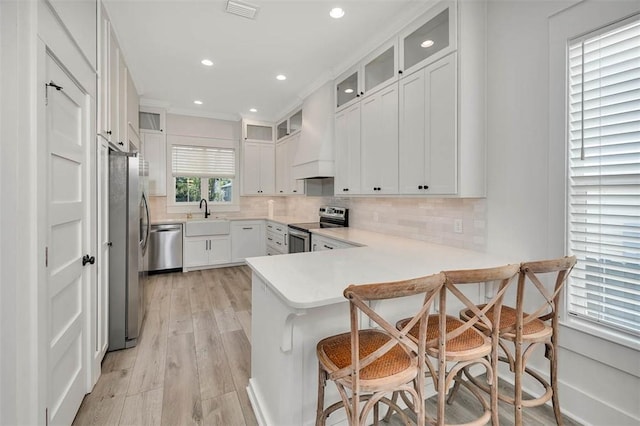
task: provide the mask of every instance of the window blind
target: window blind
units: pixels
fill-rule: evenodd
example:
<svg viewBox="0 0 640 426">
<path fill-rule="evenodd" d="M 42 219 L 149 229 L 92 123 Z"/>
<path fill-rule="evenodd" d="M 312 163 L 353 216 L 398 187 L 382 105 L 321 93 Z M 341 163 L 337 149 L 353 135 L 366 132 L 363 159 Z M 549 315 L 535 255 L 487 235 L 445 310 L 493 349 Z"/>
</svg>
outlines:
<svg viewBox="0 0 640 426">
<path fill-rule="evenodd" d="M 235 177 L 235 150 L 224 148 L 216 148 L 196 146 L 192 146 L 172 145 L 172 173 L 174 177 L 226 177 L 231 178 Z"/>
<path fill-rule="evenodd" d="M 578 262 L 569 279 L 568 292 L 568 310 L 570 314 L 640 336 L 640 15 L 621 22 L 570 42 L 568 48 L 568 143 L 568 246 L 570 251 L 578 257 Z"/>
</svg>

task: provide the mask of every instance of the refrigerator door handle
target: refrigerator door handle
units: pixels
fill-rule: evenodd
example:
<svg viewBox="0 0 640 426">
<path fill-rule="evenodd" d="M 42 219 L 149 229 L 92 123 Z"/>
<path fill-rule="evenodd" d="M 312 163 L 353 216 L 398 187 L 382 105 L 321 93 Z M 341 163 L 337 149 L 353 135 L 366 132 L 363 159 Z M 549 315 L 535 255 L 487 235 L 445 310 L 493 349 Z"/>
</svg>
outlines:
<svg viewBox="0 0 640 426">
<path fill-rule="evenodd" d="M 144 238 L 142 242 L 142 251 L 143 257 L 146 253 L 149 239 L 151 225 L 150 222 L 150 214 L 147 200 L 146 195 L 142 192 L 142 201 L 144 208 L 146 219 L 146 229 L 144 234 Z"/>
</svg>

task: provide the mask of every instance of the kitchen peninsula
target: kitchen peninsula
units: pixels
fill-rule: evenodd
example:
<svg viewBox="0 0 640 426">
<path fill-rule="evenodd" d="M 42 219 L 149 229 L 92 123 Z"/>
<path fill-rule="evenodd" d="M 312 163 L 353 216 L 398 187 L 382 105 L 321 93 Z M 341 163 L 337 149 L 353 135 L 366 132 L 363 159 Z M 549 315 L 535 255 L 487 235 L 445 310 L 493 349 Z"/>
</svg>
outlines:
<svg viewBox="0 0 640 426">
<path fill-rule="evenodd" d="M 449 269 L 466 269 L 492 267 L 520 261 L 490 254 L 391 236 L 350 228 L 313 230 L 315 234 L 361 246 L 353 248 L 276 256 L 249 258 L 246 263 L 252 268 L 252 337 L 251 376 L 248 391 L 258 421 L 265 425 L 314 425 L 316 412 L 317 374 L 316 343 L 324 337 L 349 330 L 349 306 L 342 294 L 347 285 L 354 284 L 393 281 L 428 275 Z M 392 319 L 406 316 L 406 307 L 417 306 L 408 300 L 388 304 L 381 302 L 375 308 Z M 479 301 L 484 298 L 485 288 L 476 287 L 468 296 Z M 338 395 L 333 386 L 327 386 L 327 400 L 338 401 Z M 448 306 L 453 311 L 458 307 Z"/>
</svg>

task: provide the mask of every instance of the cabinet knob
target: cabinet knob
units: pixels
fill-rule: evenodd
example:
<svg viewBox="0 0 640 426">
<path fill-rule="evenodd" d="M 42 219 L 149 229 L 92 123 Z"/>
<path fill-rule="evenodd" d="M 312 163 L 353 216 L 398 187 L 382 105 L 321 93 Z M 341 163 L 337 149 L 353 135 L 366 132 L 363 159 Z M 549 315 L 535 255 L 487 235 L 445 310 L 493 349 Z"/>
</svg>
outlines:
<svg viewBox="0 0 640 426">
<path fill-rule="evenodd" d="M 296 191 L 298 190 L 293 190 L 294 193 L 298 192 Z"/>
<path fill-rule="evenodd" d="M 360 94 L 357 94 L 356 97 L 360 97 Z"/>
<path fill-rule="evenodd" d="M 420 185 L 419 184 L 418 189 L 423 189 L 423 187 L 424 186 Z"/>
<path fill-rule="evenodd" d="M 364 95 L 364 92 L 362 91 L 361 90 L 360 95 Z"/>
<path fill-rule="evenodd" d="M 112 133 L 112 131 L 110 130 L 105 132 L 107 133 L 105 134 L 111 135 Z"/>
<path fill-rule="evenodd" d="M 428 185 L 424 185 L 424 188 L 425 190 L 429 188 Z"/>
<path fill-rule="evenodd" d="M 281 193 L 283 193 L 283 190 L 278 191 Z"/>
<path fill-rule="evenodd" d="M 398 74 L 403 74 L 403 72 L 404 71 L 400 70 L 399 69 Z"/>
</svg>

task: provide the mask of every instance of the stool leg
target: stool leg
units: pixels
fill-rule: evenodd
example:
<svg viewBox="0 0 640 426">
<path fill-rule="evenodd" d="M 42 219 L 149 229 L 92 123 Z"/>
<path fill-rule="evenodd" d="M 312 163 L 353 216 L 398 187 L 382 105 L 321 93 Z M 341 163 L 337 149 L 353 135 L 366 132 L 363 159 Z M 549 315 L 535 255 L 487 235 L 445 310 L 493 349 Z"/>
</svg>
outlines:
<svg viewBox="0 0 640 426">
<path fill-rule="evenodd" d="M 563 425 L 562 416 L 560 409 L 557 378 L 557 343 L 554 335 L 552 338 L 552 347 L 550 361 L 550 377 L 552 389 L 552 404 L 557 425 L 562 426 Z"/>
<path fill-rule="evenodd" d="M 327 374 L 319 363 L 318 388 L 317 410 L 316 421 L 316 426 L 324 426 L 325 422 L 324 409 L 324 392 L 326 384 Z"/>
<path fill-rule="evenodd" d="M 524 369 L 522 355 L 522 342 L 514 342 L 515 348 L 515 363 L 514 386 L 514 422 L 515 426 L 522 426 L 522 375 Z"/>
</svg>

